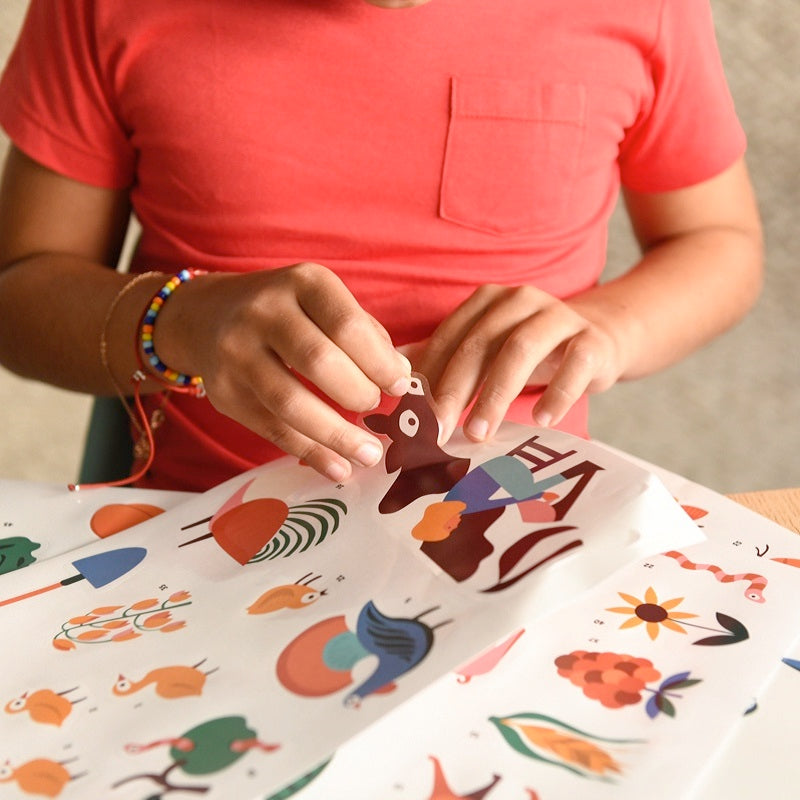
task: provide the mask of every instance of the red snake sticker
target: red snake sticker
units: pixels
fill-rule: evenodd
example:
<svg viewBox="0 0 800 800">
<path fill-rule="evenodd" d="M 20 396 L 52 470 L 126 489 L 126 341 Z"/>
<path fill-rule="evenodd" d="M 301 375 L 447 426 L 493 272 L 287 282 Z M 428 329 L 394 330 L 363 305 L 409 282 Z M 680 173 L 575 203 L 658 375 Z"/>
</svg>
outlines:
<svg viewBox="0 0 800 800">
<path fill-rule="evenodd" d="M 681 567 L 691 570 L 703 570 L 711 572 L 717 580 L 724 583 L 746 580 L 750 582 L 744 593 L 746 598 L 756 603 L 763 603 L 767 600 L 763 595 L 763 591 L 766 587 L 768 582 L 766 578 L 760 574 L 752 573 L 729 574 L 718 566 L 710 564 L 696 564 L 680 552 L 672 550 L 662 554 L 675 559 Z"/>
</svg>

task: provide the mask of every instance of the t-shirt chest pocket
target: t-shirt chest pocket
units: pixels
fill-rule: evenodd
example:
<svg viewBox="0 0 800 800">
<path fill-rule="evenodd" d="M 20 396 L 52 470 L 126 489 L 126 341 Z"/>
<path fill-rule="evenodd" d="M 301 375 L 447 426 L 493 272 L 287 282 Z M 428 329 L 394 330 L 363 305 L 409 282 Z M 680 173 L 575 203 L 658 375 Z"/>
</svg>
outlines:
<svg viewBox="0 0 800 800">
<path fill-rule="evenodd" d="M 451 85 L 451 107 L 440 193 L 439 213 L 442 218 L 461 225 L 495 234 L 520 234 L 548 228 L 558 223 L 569 205 L 584 134 L 586 99 L 585 87 L 578 84 L 545 83 L 496 78 L 453 78 Z"/>
</svg>

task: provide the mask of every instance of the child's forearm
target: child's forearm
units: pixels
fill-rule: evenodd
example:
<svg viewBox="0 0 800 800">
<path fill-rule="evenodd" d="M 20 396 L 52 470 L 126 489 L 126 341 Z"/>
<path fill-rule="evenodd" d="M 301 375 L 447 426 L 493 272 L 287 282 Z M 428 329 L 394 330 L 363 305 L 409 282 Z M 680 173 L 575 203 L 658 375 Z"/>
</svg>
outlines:
<svg viewBox="0 0 800 800">
<path fill-rule="evenodd" d="M 645 256 L 624 276 L 561 301 L 532 286 L 482 286 L 453 312 L 416 353 L 419 368 L 428 375 L 438 407 L 445 441 L 469 403 L 475 401 L 463 426 L 467 435 L 479 441 L 492 435 L 525 385 L 545 388 L 533 411 L 533 421 L 540 425 L 557 424 L 584 393 L 604 391 L 620 379 L 645 375 L 677 360 L 738 320 L 756 300 L 762 280 L 762 254 L 760 222 L 743 160 L 722 174 L 686 189 L 654 194 L 626 193 L 629 215 Z"/>
<path fill-rule="evenodd" d="M 114 381 L 130 391 L 129 378 L 138 367 L 134 345 L 134 334 L 141 311 L 163 281 L 163 277 L 151 276 L 133 286 L 115 303 L 115 299 L 132 278 L 78 256 L 54 253 L 33 254 L 0 271 L 0 363 L 21 376 L 43 381 L 63 388 L 100 395 L 116 392 Z M 101 358 L 101 336 L 105 341 L 107 350 L 105 366 Z M 157 385 L 143 385 L 143 391 L 152 391 Z M 113 303 L 114 317 L 107 318 Z"/>
<path fill-rule="evenodd" d="M 632 379 L 650 374 L 678 361 L 739 321 L 756 302 L 762 283 L 762 249 L 761 238 L 757 229 L 717 227 L 693 231 L 667 239 L 649 249 L 638 264 L 624 275 L 569 299 L 566 303 L 583 316 L 608 331 L 618 343 L 621 358 L 619 379 Z"/>
</svg>

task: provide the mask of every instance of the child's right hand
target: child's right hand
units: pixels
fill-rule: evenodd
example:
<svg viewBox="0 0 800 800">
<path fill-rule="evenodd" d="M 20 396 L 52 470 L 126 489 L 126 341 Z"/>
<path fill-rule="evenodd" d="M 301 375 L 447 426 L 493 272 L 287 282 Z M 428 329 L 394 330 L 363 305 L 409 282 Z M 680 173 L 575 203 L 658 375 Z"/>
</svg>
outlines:
<svg viewBox="0 0 800 800">
<path fill-rule="evenodd" d="M 395 350 L 385 329 L 360 306 L 339 278 L 326 267 L 308 262 L 283 268 L 244 274 L 212 274 L 199 276 L 183 286 L 163 308 L 155 332 L 155 348 L 162 360 L 176 370 L 202 376 L 210 402 L 219 410 L 337 482 L 349 476 L 352 463 L 371 467 L 382 458 L 382 444 L 376 437 L 346 420 L 299 380 L 303 378 L 343 408 L 360 413 L 376 407 L 382 391 L 399 397 L 409 387 L 410 363 Z"/>
</svg>

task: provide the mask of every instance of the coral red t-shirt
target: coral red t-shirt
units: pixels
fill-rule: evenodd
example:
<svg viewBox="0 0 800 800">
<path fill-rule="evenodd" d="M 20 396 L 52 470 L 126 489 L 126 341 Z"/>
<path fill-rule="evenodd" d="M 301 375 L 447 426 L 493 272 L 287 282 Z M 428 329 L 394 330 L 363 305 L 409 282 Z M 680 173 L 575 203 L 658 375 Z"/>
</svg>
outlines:
<svg viewBox="0 0 800 800">
<path fill-rule="evenodd" d="M 481 283 L 532 284 L 561 298 L 595 285 L 604 265 L 608 221 L 621 183 L 637 191 L 660 192 L 692 185 L 716 175 L 740 157 L 746 144 L 722 72 L 708 0 L 630 0 L 623 4 L 576 0 L 438 0 L 413 9 L 385 10 L 359 0 L 136 0 L 73 0 L 63 4 L 34 0 L 0 85 L 0 122 L 19 148 L 51 169 L 88 184 L 128 189 L 143 233 L 131 268 L 176 271 L 184 266 L 239 272 L 314 260 L 335 270 L 368 311 L 385 325 L 397 345 L 422 339 Z M 199 490 L 275 456 L 275 448 L 213 410 L 208 402 L 178 396 L 169 403 L 167 423 L 157 432 L 157 456 L 149 484 Z M 586 406 L 583 402 L 566 425 L 585 434 Z M 527 421 L 532 400 L 522 397 L 511 416 Z"/>
</svg>

